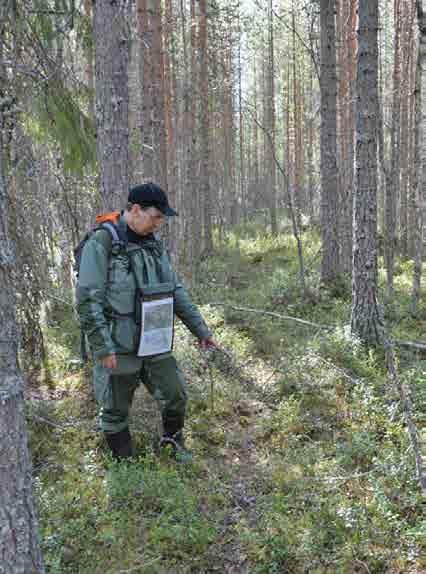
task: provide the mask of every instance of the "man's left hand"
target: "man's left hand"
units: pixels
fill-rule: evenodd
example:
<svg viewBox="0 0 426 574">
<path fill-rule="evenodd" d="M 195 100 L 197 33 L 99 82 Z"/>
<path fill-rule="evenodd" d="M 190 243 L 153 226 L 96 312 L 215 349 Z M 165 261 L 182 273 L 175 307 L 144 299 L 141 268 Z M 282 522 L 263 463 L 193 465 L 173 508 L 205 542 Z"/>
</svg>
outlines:
<svg viewBox="0 0 426 574">
<path fill-rule="evenodd" d="M 213 350 L 218 348 L 218 346 L 214 339 L 210 336 L 199 340 L 199 344 L 202 350 Z"/>
</svg>

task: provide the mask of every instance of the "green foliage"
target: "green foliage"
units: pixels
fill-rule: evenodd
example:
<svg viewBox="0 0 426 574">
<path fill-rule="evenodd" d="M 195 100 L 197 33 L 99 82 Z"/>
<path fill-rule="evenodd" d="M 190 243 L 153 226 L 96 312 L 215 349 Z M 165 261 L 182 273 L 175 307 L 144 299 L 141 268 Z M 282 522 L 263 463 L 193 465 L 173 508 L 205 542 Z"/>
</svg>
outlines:
<svg viewBox="0 0 426 574">
<path fill-rule="evenodd" d="M 61 81 L 51 82 L 44 89 L 42 93 L 36 95 L 35 100 L 38 114 L 28 113 L 25 118 L 24 123 L 29 134 L 35 139 L 54 146 L 60 147 L 64 171 L 76 174 L 83 174 L 86 168 L 94 167 L 96 160 L 96 145 L 94 127 L 92 122 L 84 111 L 89 96 L 82 87 L 79 94 L 68 89 Z"/>
<path fill-rule="evenodd" d="M 60 379 L 76 373 L 81 367 L 80 339 L 81 335 L 80 326 L 73 309 L 71 305 L 54 299 L 47 313 L 44 329 L 47 338 L 49 342 L 47 353 L 47 360 L 50 372 L 55 379 Z M 71 300 L 71 294 L 68 299 Z"/>
<path fill-rule="evenodd" d="M 359 340 L 351 334 L 349 325 L 345 325 L 336 329 L 329 335 L 323 337 L 319 345 L 320 351 L 323 356 L 331 359 L 334 363 L 350 370 L 356 377 L 367 377 L 376 378 L 379 367 L 379 362 L 376 350 L 365 348 Z"/>
<path fill-rule="evenodd" d="M 29 411 L 32 449 L 35 453 L 43 541 L 48 572 L 169 572 L 246 571 L 261 573 L 397 572 L 415 572 L 421 569 L 421 543 L 424 532 L 412 454 L 397 393 L 389 387 L 383 357 L 379 350 L 368 350 L 349 334 L 350 303 L 346 293 L 320 289 L 316 255 L 319 241 L 314 233 L 306 233 L 303 240 L 312 263 L 307 276 L 310 295 L 305 299 L 299 288 L 295 241 L 285 235 L 272 238 L 260 233 L 253 224 L 230 237 L 215 257 L 202 262 L 201 279 L 193 293 L 224 352 L 201 353 L 186 330 L 179 324 L 176 330 L 176 355 L 189 383 L 187 441 L 195 456 L 193 464 L 183 465 L 153 455 L 151 448 L 149 398 L 146 393 L 136 402 L 133 413 L 136 443 L 146 453 L 128 464 L 113 463 L 103 455 L 99 435 L 93 430 L 94 410 L 78 372 L 63 378 L 75 342 L 68 312 L 59 310 L 47 331 L 51 358 L 57 353 L 59 387 L 66 396 L 53 407 Z M 400 365 L 402 379 L 412 392 L 416 421 L 421 422 L 425 404 L 425 363 L 405 353 Z M 268 310 L 334 326 L 328 331 L 239 311 L 227 306 L 242 306 Z M 395 327 L 402 339 L 410 329 L 419 329 L 412 319 L 402 320 Z M 31 418 L 31 413 L 60 423 L 64 428 L 53 427 Z M 396 308 L 401 317 L 408 293 L 400 292 Z M 401 273 L 410 273 L 409 266 L 401 265 Z M 211 305 L 219 300 L 224 306 Z"/>
<path fill-rule="evenodd" d="M 126 464 L 109 461 L 106 472 L 100 465 L 97 453 L 87 445 L 82 456 L 68 444 L 66 456 L 70 465 L 62 475 L 56 474 L 56 482 L 50 484 L 49 472 L 43 472 L 37 480 L 45 557 L 48 572 L 74 572 L 78 560 L 78 572 L 115 572 L 128 565 L 151 560 L 153 556 L 167 556 L 168 565 L 188 560 L 195 564 L 194 554 L 202 557 L 207 548 L 217 535 L 215 525 L 200 512 L 198 493 L 194 493 L 192 486 L 193 476 L 179 468 L 172 467 L 148 456 Z M 70 464 L 75 456 L 76 462 Z"/>
</svg>

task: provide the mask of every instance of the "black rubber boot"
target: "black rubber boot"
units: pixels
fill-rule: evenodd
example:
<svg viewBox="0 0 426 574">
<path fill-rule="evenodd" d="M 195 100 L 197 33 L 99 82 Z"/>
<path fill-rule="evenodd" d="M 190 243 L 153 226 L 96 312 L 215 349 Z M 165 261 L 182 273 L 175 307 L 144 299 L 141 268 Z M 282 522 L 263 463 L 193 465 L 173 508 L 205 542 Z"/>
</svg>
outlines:
<svg viewBox="0 0 426 574">
<path fill-rule="evenodd" d="M 122 460 L 130 458 L 133 456 L 133 447 L 130 433 L 128 428 L 126 428 L 121 431 L 117 433 L 111 434 L 105 433 L 107 443 L 112 452 L 113 458 L 117 460 Z"/>
<path fill-rule="evenodd" d="M 160 450 L 168 448 L 171 450 L 171 456 L 178 461 L 183 462 L 188 462 L 192 460 L 192 453 L 185 446 L 183 432 L 184 431 L 180 430 L 172 434 L 165 433 L 162 437 L 159 444 Z"/>
</svg>

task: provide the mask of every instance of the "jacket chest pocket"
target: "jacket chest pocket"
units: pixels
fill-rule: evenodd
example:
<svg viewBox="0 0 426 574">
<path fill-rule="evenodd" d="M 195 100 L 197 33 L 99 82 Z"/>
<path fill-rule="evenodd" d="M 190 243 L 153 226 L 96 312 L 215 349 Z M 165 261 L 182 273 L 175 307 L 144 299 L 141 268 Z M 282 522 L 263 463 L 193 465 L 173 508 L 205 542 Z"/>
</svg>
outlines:
<svg viewBox="0 0 426 574">
<path fill-rule="evenodd" d="M 124 287 L 128 286 L 129 288 L 133 285 L 134 287 L 134 278 L 133 278 L 128 257 L 125 255 L 118 255 L 110 259 L 108 270 L 108 285 L 112 287 L 115 286 L 120 285 Z"/>
<path fill-rule="evenodd" d="M 108 283 L 106 296 L 107 304 L 111 311 L 112 319 L 124 316 L 131 317 L 134 322 L 136 291 L 136 285 L 134 276 L 130 269 L 128 258 L 125 256 L 118 256 L 113 259 L 109 268 Z"/>
<path fill-rule="evenodd" d="M 135 319 L 135 311 L 136 289 L 135 279 L 131 270 L 128 257 L 125 254 L 112 257 L 110 263 L 108 273 L 108 284 L 106 296 L 107 302 L 107 306 L 109 309 L 111 336 L 117 348 L 117 353 L 134 353 L 137 342 L 137 327 Z"/>
</svg>

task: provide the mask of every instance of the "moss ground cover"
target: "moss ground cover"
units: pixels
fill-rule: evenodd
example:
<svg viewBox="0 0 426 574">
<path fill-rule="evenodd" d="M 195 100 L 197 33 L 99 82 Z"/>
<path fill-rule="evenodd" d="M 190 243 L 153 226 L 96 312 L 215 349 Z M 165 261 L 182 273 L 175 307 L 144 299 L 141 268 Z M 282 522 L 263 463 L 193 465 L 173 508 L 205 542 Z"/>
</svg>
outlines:
<svg viewBox="0 0 426 574">
<path fill-rule="evenodd" d="M 178 465 L 154 453 L 153 443 L 159 431 L 159 419 L 150 396 L 141 387 L 133 411 L 133 426 L 138 455 L 129 465 L 118 465 L 109 460 L 102 439 L 96 429 L 95 408 L 89 382 L 76 361 L 78 354 L 74 328 L 65 311 L 47 331 L 54 384 L 29 389 L 28 413 L 43 545 L 48 573 L 185 573 L 190 572 L 305 573 L 415 573 L 423 571 L 422 550 L 425 534 L 412 454 L 397 395 L 389 386 L 380 351 L 367 351 L 349 336 L 350 294 L 344 283 L 329 291 L 319 288 L 319 242 L 314 232 L 304 233 L 309 296 L 304 298 L 299 286 L 295 241 L 285 233 L 274 238 L 261 233 L 254 224 L 233 232 L 213 257 L 203 262 L 199 281 L 192 291 L 223 350 L 203 355 L 183 327 L 177 325 L 176 355 L 187 378 L 190 398 L 187 430 L 188 444 L 195 454 L 193 463 Z M 423 303 L 415 320 L 409 317 L 410 265 L 402 261 L 398 268 L 395 305 L 387 313 L 396 339 L 423 340 L 426 309 Z M 406 350 L 399 354 L 401 375 L 411 391 L 418 425 L 425 413 L 426 361 Z M 329 331 L 267 316 L 235 310 L 237 306 L 268 310 L 332 326 Z"/>
</svg>

